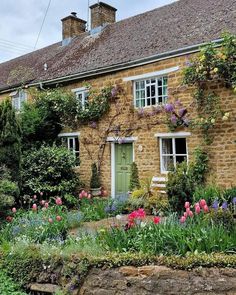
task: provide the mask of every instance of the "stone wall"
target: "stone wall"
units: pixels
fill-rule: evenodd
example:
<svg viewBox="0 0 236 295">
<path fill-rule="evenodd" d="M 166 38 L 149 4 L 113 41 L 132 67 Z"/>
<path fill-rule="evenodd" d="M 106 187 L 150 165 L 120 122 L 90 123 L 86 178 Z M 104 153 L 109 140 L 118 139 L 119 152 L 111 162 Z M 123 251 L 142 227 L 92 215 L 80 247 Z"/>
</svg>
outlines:
<svg viewBox="0 0 236 295">
<path fill-rule="evenodd" d="M 199 268 L 189 271 L 175 270 L 162 266 L 155 266 L 131 267 L 128 266 L 115 269 L 107 269 L 103 270 L 99 269 L 92 269 L 85 280 L 85 281 L 80 290 L 75 292 L 74 295 L 141 295 L 147 295 L 151 294 L 160 295 L 193 295 L 191 294 L 200 295 L 236 295 L 236 269 Z"/>
<path fill-rule="evenodd" d="M 193 89 L 182 89 L 181 84 L 183 76 L 182 72 L 188 57 L 184 56 L 171 58 L 146 65 L 99 76 L 95 78 L 70 84 L 65 87 L 69 90 L 85 86 L 88 82 L 95 89 L 110 85 L 119 85 L 124 89 L 124 93 L 117 101 L 120 105 L 122 109 L 122 115 L 116 118 L 115 124 L 119 124 L 137 126 L 143 127 L 134 131 L 131 136 L 138 138 L 133 142 L 134 148 L 135 162 L 137 163 L 141 180 L 153 176 L 162 176 L 160 170 L 160 162 L 159 139 L 155 137 L 155 133 L 169 132 L 168 127 L 164 124 L 160 124 L 153 126 L 147 126 L 145 120 L 139 119 L 133 110 L 134 101 L 132 81 L 124 82 L 123 78 L 162 70 L 172 67 L 179 66 L 179 70 L 168 75 L 168 81 L 169 101 L 173 101 L 177 97 L 187 107 L 192 100 L 192 95 Z M 212 85 L 213 90 L 221 97 L 221 107 L 224 112 L 230 112 L 230 117 L 229 121 L 219 122 L 215 127 L 213 131 L 214 138 L 213 143 L 209 147 L 210 167 L 209 180 L 225 187 L 229 187 L 236 184 L 236 106 L 235 94 L 229 89 L 224 88 L 220 85 Z M 115 111 L 115 103 L 112 103 L 111 110 L 99 123 L 99 131 L 93 130 L 87 126 L 82 126 L 77 130 L 70 131 L 80 131 L 80 154 L 81 164 L 79 170 L 82 180 L 88 186 L 91 173 L 91 163 L 97 159 L 99 141 L 99 136 L 107 127 L 109 119 Z M 109 191 L 111 190 L 111 144 L 107 142 L 101 170 L 103 186 Z M 199 131 L 186 128 L 181 131 L 187 131 L 192 133 L 187 139 L 188 152 L 190 162 L 193 158 L 193 154 L 195 147 L 203 145 L 202 135 Z M 89 159 L 86 147 L 88 147 L 92 152 L 93 159 Z M 89 138 L 92 143 L 85 146 L 83 143 L 85 138 Z M 194 108 L 188 108 L 191 113 L 195 112 Z"/>
</svg>

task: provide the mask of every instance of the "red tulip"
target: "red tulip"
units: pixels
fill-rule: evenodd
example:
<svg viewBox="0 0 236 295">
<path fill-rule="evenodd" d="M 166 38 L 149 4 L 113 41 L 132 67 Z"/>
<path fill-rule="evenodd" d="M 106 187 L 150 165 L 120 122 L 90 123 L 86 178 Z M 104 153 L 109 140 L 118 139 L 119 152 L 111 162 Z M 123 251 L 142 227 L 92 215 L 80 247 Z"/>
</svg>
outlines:
<svg viewBox="0 0 236 295">
<path fill-rule="evenodd" d="M 208 213 L 209 211 L 209 209 L 207 205 L 206 205 L 203 207 L 204 213 Z"/>
<path fill-rule="evenodd" d="M 32 210 L 35 211 L 37 211 L 37 205 L 34 203 L 32 206 Z"/>
<path fill-rule="evenodd" d="M 200 207 L 203 209 L 204 206 L 207 205 L 205 200 L 203 199 L 201 200 L 200 200 L 199 204 L 200 202 Z"/>
<path fill-rule="evenodd" d="M 53 223 L 53 219 L 51 218 L 49 218 L 48 221 L 49 223 Z"/>
<path fill-rule="evenodd" d="M 190 203 L 189 202 L 185 202 L 185 205 L 184 206 L 186 209 L 190 207 Z"/>
<path fill-rule="evenodd" d="M 196 206 L 195 209 L 195 213 L 198 214 L 202 211 L 201 210 L 200 206 Z"/>
<path fill-rule="evenodd" d="M 62 201 L 61 198 L 57 197 L 59 198 L 56 198 L 56 204 L 58 205 L 62 205 Z"/>
<path fill-rule="evenodd" d="M 17 212 L 17 210 L 14 206 L 14 208 L 12 208 L 12 212 L 15 213 Z"/>
<path fill-rule="evenodd" d="M 186 217 L 184 216 L 183 215 L 180 219 L 180 222 L 183 223 L 186 221 Z"/>
<path fill-rule="evenodd" d="M 56 216 L 56 220 L 59 221 L 63 220 L 62 219 L 62 217 L 60 216 Z"/>
<path fill-rule="evenodd" d="M 153 220 L 154 224 L 158 224 L 160 222 L 161 218 L 157 216 L 156 217 L 155 216 Z"/>
</svg>

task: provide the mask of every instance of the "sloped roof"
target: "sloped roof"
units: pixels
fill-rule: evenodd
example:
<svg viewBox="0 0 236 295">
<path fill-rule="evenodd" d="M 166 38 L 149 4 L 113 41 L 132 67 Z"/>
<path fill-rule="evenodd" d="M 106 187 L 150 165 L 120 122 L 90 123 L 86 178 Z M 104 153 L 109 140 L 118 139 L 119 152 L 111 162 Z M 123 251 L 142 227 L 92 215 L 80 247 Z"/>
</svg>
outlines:
<svg viewBox="0 0 236 295">
<path fill-rule="evenodd" d="M 109 25 L 100 33 L 92 36 L 87 32 L 73 39 L 71 43 L 66 46 L 62 46 L 61 42 L 52 45 L 17 58 L 0 64 L 0 90 L 12 87 L 23 82 L 38 82 L 90 71 L 121 64 L 126 63 L 162 53 L 218 39 L 220 38 L 223 32 L 227 32 L 236 33 L 236 0 L 181 0 L 153 10 Z M 47 63 L 48 71 L 44 70 L 44 63 Z"/>
</svg>

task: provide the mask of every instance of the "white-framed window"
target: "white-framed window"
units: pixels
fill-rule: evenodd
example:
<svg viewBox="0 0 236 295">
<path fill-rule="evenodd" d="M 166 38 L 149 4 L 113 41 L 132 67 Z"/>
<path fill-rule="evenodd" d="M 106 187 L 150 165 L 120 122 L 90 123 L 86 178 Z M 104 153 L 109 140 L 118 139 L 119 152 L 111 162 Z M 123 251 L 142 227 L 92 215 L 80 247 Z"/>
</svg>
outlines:
<svg viewBox="0 0 236 295">
<path fill-rule="evenodd" d="M 161 169 L 161 173 L 167 173 L 176 166 L 177 163 L 180 163 L 184 161 L 188 161 L 188 154 L 186 137 L 163 137 L 161 138 L 160 139 L 160 157 Z"/>
<path fill-rule="evenodd" d="M 23 103 L 27 101 L 27 93 L 23 90 L 19 90 L 12 92 L 10 95 L 10 96 L 12 100 L 12 104 L 15 109 L 15 110 L 20 111 L 22 109 Z"/>
<path fill-rule="evenodd" d="M 67 149 L 71 151 L 76 158 L 78 164 L 79 164 L 80 158 L 80 148 L 79 137 L 79 133 L 62 133 L 60 134 L 59 135 L 60 140 L 61 138 L 62 145 L 66 147 Z"/>
<path fill-rule="evenodd" d="M 160 77 L 154 77 L 141 80 L 134 81 L 134 95 L 135 107 L 140 108 L 159 105 L 166 104 L 168 96 L 168 80 L 167 76 L 164 76 Z"/>
<path fill-rule="evenodd" d="M 83 87 L 83 88 L 72 89 L 72 92 L 74 92 L 76 96 L 76 97 L 81 104 L 83 109 L 87 108 L 86 107 L 86 105 L 88 101 L 89 92 L 88 88 Z"/>
</svg>

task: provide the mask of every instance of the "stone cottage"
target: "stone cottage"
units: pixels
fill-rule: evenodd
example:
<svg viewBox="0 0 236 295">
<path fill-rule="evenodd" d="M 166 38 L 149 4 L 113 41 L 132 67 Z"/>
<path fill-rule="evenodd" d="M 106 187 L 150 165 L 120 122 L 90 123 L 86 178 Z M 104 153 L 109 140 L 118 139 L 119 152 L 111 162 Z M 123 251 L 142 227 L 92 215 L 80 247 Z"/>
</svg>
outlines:
<svg viewBox="0 0 236 295">
<path fill-rule="evenodd" d="M 123 89 L 115 101 L 111 101 L 111 109 L 97 123 L 81 125 L 75 130 L 66 130 L 59 135 L 70 149 L 80 158 L 79 172 L 83 181 L 88 184 L 91 172 L 91 165 L 102 152 L 101 167 L 101 175 L 102 185 L 114 196 L 128 191 L 130 172 L 130 165 L 134 160 L 138 165 L 140 177 L 166 177 L 170 166 L 185 160 L 192 161 L 195 147 L 203 146 L 203 136 L 200 130 L 188 127 L 187 121 L 179 128 L 170 130 L 164 120 L 165 114 L 159 114 L 160 109 L 173 102 L 191 107 L 193 89 L 182 86 L 183 70 L 202 45 L 214 40 L 216 46 L 220 45 L 221 37 L 224 32 L 236 33 L 236 9 L 235 0 L 180 0 L 173 3 L 133 17 L 116 22 L 116 8 L 102 2 L 90 6 L 91 18 L 90 30 L 86 30 L 86 22 L 73 13 L 62 20 L 62 41 L 1 64 L 0 65 L 0 99 L 11 97 L 13 105 L 19 110 L 23 102 L 28 99 L 27 90 L 31 87 L 44 88 L 60 86 L 73 91 L 84 106 L 89 99 L 88 83 L 92 89 L 100 89 L 109 85 Z M 222 110 L 230 115 L 227 121 L 216 122 L 212 132 L 212 142 L 207 147 L 210 160 L 210 180 L 222 186 L 229 187 L 236 184 L 236 98 L 234 92 L 219 84 L 211 86 L 219 96 Z"/>
</svg>

